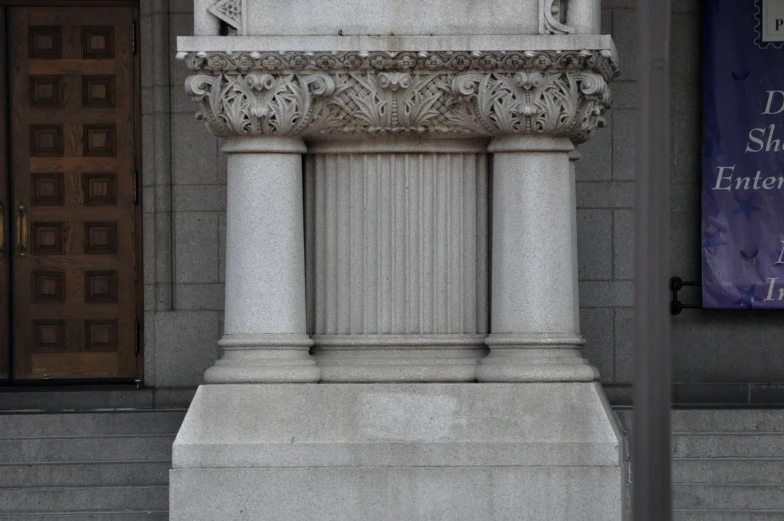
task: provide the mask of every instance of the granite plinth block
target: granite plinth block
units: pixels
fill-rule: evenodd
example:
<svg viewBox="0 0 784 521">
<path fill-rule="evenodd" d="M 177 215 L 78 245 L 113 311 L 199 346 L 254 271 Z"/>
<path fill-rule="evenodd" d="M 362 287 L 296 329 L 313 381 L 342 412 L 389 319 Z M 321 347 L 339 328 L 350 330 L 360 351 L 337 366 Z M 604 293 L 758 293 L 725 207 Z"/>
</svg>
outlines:
<svg viewBox="0 0 784 521">
<path fill-rule="evenodd" d="M 174 444 L 170 495 L 172 520 L 224 519 L 459 520 L 620 520 L 622 508 L 621 435 L 598 383 L 478 384 L 397 384 L 245 384 L 204 385 L 199 389 Z"/>
<path fill-rule="evenodd" d="M 616 467 L 446 467 L 302 468 L 180 469 L 171 471 L 171 521 L 230 519 L 234 521 L 280 520 L 389 521 L 471 521 L 482 520 L 505 521 L 572 521 L 621 520 L 620 470 Z"/>
</svg>

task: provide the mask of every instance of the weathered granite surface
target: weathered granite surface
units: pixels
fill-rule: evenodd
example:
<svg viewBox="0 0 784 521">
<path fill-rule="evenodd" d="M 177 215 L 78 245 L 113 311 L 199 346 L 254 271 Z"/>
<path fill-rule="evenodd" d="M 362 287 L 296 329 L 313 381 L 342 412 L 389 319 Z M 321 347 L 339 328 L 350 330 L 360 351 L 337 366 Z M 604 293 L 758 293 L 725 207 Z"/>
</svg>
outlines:
<svg viewBox="0 0 784 521">
<path fill-rule="evenodd" d="M 608 520 L 621 518 L 621 436 L 598 383 L 508 384 L 398 384 L 205 385 L 199 389 L 175 442 L 171 478 L 171 519 L 397 519 L 418 520 L 445 519 Z"/>
<path fill-rule="evenodd" d="M 620 437 L 593 369 L 582 357 L 577 305 L 574 144 L 588 140 L 602 126 L 611 98 L 609 84 L 619 73 L 612 39 L 587 33 L 599 32 L 595 0 L 549 0 L 491 3 L 467 19 L 479 6 L 471 2 L 418 4 L 326 4 L 327 12 L 298 0 L 274 11 L 267 2 L 223 0 L 211 4 L 202 2 L 194 23 L 202 36 L 180 39 L 179 56 L 191 71 L 185 86 L 208 130 L 227 139 L 229 188 L 224 355 L 206 375 L 174 445 L 171 497 L 172 519 L 300 519 L 620 519 L 622 510 Z M 309 258 L 304 263 L 302 198 L 296 149 L 278 150 L 279 143 L 307 143 L 304 181 L 310 183 Z M 310 322 L 316 357 L 306 354 L 305 272 L 311 281 Z M 235 36 L 217 37 L 204 12 L 221 19 Z M 289 363 L 297 372 L 277 371 Z M 296 384 L 320 378 L 323 384 Z"/>
</svg>

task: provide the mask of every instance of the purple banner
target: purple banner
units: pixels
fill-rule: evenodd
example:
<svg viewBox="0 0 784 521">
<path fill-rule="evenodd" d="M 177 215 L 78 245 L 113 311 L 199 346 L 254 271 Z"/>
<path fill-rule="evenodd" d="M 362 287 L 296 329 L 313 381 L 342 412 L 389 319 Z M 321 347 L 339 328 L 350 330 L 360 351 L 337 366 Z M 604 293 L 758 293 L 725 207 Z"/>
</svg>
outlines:
<svg viewBox="0 0 784 521">
<path fill-rule="evenodd" d="M 784 309 L 784 48 L 784 0 L 710 0 L 703 3 L 704 19 L 702 229 L 702 281 L 703 307 L 730 309 Z"/>
</svg>

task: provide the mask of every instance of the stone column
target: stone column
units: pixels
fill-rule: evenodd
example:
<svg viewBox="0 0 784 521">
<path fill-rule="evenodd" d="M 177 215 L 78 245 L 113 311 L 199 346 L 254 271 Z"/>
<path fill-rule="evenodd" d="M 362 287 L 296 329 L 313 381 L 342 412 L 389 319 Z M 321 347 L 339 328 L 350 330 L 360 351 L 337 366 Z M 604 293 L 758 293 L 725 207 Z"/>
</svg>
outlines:
<svg viewBox="0 0 784 521">
<path fill-rule="evenodd" d="M 508 136 L 494 139 L 489 148 L 494 156 L 492 264 L 491 333 L 485 342 L 492 350 L 477 368 L 477 380 L 482 381 L 509 381 L 532 382 L 565 381 L 592 381 L 599 375 L 581 356 L 577 348 L 585 342 L 579 335 L 575 306 L 576 281 L 574 276 L 576 255 L 575 215 L 572 196 L 574 191 L 569 156 L 574 147 L 570 139 L 539 136 Z"/>
<path fill-rule="evenodd" d="M 261 137 L 232 137 L 227 140 L 221 151 L 228 153 L 226 266 L 224 335 L 219 343 L 224 355 L 205 374 L 205 383 L 313 382 L 319 380 L 319 370 L 308 353 L 312 342 L 306 333 L 305 312 L 303 205 L 302 198 L 302 154 L 307 150 L 301 139 L 289 137 Z"/>
<path fill-rule="evenodd" d="M 314 378 L 304 347 L 301 235 L 298 156 L 307 142 L 309 310 L 322 384 L 202 385 L 175 439 L 170 477 L 170 519 L 275 519 L 410 520 L 585 521 L 622 519 L 622 438 L 591 367 L 580 357 L 576 292 L 575 211 L 570 152 L 599 126 L 610 99 L 607 83 L 619 72 L 609 36 L 511 35 L 506 23 L 536 25 L 537 8 L 520 1 L 494 11 L 469 0 L 443 0 L 428 8 L 404 2 L 394 9 L 367 1 L 359 11 L 337 2 L 327 10 L 299 8 L 295 19 L 330 31 L 321 37 L 198 37 L 180 39 L 181 56 L 193 73 L 186 87 L 211 131 L 230 140 L 229 223 L 227 290 L 227 354 L 208 374 L 208 381 L 261 382 Z M 402 17 L 380 32 L 410 35 L 413 26 L 443 29 L 443 16 L 458 9 L 474 15 L 456 18 L 447 35 L 352 36 L 348 18 L 362 28 L 391 16 Z M 248 28 L 261 35 L 281 12 L 249 0 Z M 551 33 L 562 29 L 565 1 L 542 0 Z M 491 294 L 489 355 L 477 364 L 487 327 L 487 296 Z M 460 35 L 494 12 L 484 35 Z M 487 228 L 492 244 L 490 288 L 486 281 Z M 489 205 L 484 193 L 490 183 L 494 194 Z"/>
<path fill-rule="evenodd" d="M 415 52 L 187 52 L 181 56 L 195 73 L 185 84 L 190 96 L 201 104 L 199 115 L 216 135 L 230 137 L 233 143 L 269 143 L 271 148 L 258 157 L 278 157 L 280 145 L 304 138 L 313 143 L 315 184 L 313 285 L 311 311 L 319 355 L 327 382 L 432 381 L 592 381 L 597 374 L 581 357 L 577 307 L 574 181 L 568 160 L 573 144 L 587 139 L 603 122 L 601 115 L 611 99 L 607 82 L 618 72 L 612 49 L 559 51 Z M 311 364 L 303 352 L 305 342 L 257 336 L 261 334 L 305 334 L 294 322 L 247 315 L 243 302 L 234 307 L 232 282 L 227 280 L 227 354 L 207 375 L 207 381 L 312 381 L 313 371 L 299 377 L 278 374 L 274 364 L 288 364 L 266 351 L 262 359 L 276 361 L 260 375 L 246 363 L 261 356 L 244 348 L 280 345 L 288 357 L 299 351 L 298 363 Z M 491 335 L 485 343 L 493 349 L 474 372 L 484 334 L 484 279 L 481 211 L 484 144 L 489 137 L 494 158 L 493 258 Z M 240 278 L 242 287 L 269 308 L 281 302 L 303 309 L 299 297 L 293 302 Z M 253 231 L 268 225 L 270 234 L 281 233 L 257 206 Z M 232 162 L 238 169 L 263 167 L 241 154 Z M 290 278 L 282 277 L 289 289 L 302 296 Z M 233 328 L 230 315 L 244 318 Z M 295 178 L 296 158 L 287 167 Z"/>
</svg>

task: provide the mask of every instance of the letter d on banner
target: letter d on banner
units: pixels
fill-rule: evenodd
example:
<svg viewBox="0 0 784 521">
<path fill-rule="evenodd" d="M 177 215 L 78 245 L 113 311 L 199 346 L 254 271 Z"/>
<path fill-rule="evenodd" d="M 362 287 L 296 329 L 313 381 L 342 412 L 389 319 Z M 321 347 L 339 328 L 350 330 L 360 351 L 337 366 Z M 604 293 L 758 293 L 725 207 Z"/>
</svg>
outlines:
<svg viewBox="0 0 784 521">
<path fill-rule="evenodd" d="M 784 91 L 774 90 L 766 91 L 768 94 L 767 104 L 765 110 L 762 114 L 778 114 L 784 112 Z M 774 99 L 778 94 L 779 101 L 779 107 L 775 112 L 771 112 L 773 105 Z"/>
</svg>

